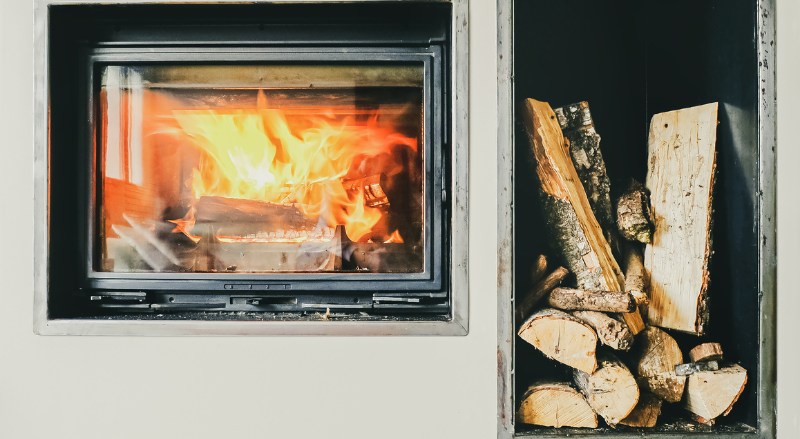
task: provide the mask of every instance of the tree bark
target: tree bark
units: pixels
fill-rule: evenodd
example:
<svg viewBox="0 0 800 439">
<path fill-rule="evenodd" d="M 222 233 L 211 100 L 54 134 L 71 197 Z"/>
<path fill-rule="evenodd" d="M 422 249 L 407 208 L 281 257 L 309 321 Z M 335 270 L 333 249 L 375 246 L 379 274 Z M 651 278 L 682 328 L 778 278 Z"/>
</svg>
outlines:
<svg viewBox="0 0 800 439">
<path fill-rule="evenodd" d="M 523 396 L 517 413 L 518 421 L 522 423 L 554 427 L 598 428 L 597 416 L 586 401 L 582 394 L 566 383 L 548 382 L 530 386 Z"/>
<path fill-rule="evenodd" d="M 597 335 L 591 327 L 580 320 L 564 312 L 553 309 L 543 309 L 533 315 L 520 327 L 518 334 L 521 338 L 542 352 L 547 357 L 579 370 L 589 373 L 594 372 L 597 367 L 595 353 L 597 342 Z"/>
<path fill-rule="evenodd" d="M 616 350 L 628 351 L 633 344 L 634 336 L 623 322 L 612 317 L 605 313 L 593 311 L 573 311 L 572 315 L 591 326 L 596 332 L 600 343 Z"/>
<path fill-rule="evenodd" d="M 719 370 L 719 363 L 715 360 L 710 360 L 712 361 L 697 362 L 681 364 L 675 367 L 675 373 L 680 376 L 687 376 L 698 372 L 713 371 Z"/>
<path fill-rule="evenodd" d="M 516 317 L 518 322 L 521 321 L 531 313 L 536 305 L 565 279 L 569 272 L 565 267 L 559 267 L 535 285 L 517 304 L 517 313 Z"/>
<path fill-rule="evenodd" d="M 651 192 L 652 215 L 655 227 L 652 244 L 647 245 L 645 253 L 645 265 L 651 280 L 648 320 L 651 325 L 702 335 L 707 325 L 708 313 L 706 296 L 709 277 L 708 265 L 711 253 L 712 194 L 715 180 L 716 158 L 717 103 L 658 114 L 652 117 L 648 145 L 648 168 L 646 186 Z"/>
<path fill-rule="evenodd" d="M 574 371 L 574 377 L 577 388 L 583 393 L 592 409 L 606 421 L 609 425 L 613 426 L 629 415 L 636 405 L 639 398 L 639 388 L 634 377 L 626 366 L 618 358 L 606 352 L 599 359 L 598 369 L 592 375 L 578 370 Z"/>
<path fill-rule="evenodd" d="M 554 289 L 550 294 L 548 300 L 549 305 L 555 308 L 566 310 L 581 310 L 596 311 L 618 313 L 633 312 L 637 306 L 635 299 L 630 293 L 614 291 L 586 290 L 560 287 Z"/>
<path fill-rule="evenodd" d="M 620 197 L 617 202 L 617 228 L 622 237 L 630 241 L 637 241 L 646 244 L 652 242 L 653 227 L 650 212 L 650 197 L 648 191 L 639 181 L 632 180 L 630 186 Z"/>
<path fill-rule="evenodd" d="M 664 331 L 654 327 L 649 327 L 639 335 L 638 343 L 639 347 L 639 353 L 636 370 L 640 386 L 666 401 L 671 402 L 676 402 L 680 401 L 684 391 L 686 377 L 676 375 L 675 370 L 676 366 L 683 363 L 683 358 L 681 350 L 676 341 Z"/>
</svg>

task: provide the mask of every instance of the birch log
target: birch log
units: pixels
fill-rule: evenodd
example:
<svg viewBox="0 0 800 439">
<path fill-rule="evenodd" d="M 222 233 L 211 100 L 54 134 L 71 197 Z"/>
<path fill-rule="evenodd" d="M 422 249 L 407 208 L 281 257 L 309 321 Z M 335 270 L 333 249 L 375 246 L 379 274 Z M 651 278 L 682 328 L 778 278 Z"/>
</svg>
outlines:
<svg viewBox="0 0 800 439">
<path fill-rule="evenodd" d="M 626 366 L 616 357 L 607 353 L 598 358 L 598 368 L 594 373 L 588 374 L 577 369 L 574 373 L 575 383 L 579 390 L 583 393 L 592 409 L 606 421 L 609 425 L 613 426 L 629 415 L 636 405 L 639 399 L 639 388 L 634 377 Z"/>
<path fill-rule="evenodd" d="M 648 392 L 642 392 L 636 406 L 627 417 L 619 422 L 619 424 L 632 427 L 645 428 L 650 428 L 654 427 L 661 412 L 662 400 Z"/>
<path fill-rule="evenodd" d="M 712 195 L 715 177 L 716 157 L 717 102 L 706 105 L 657 114 L 651 120 L 648 144 L 648 168 L 646 184 L 651 193 L 651 207 L 655 228 L 652 243 L 647 245 L 645 253 L 645 266 L 650 276 L 651 288 L 651 299 L 648 309 L 649 324 L 696 334 L 704 333 L 708 318 L 706 293 L 709 279 L 708 264 L 711 252 Z"/>
<path fill-rule="evenodd" d="M 633 344 L 634 339 L 633 335 L 623 322 L 612 317 L 605 313 L 594 311 L 573 311 L 572 315 L 591 326 L 596 331 L 598 339 L 600 343 L 616 350 L 628 351 Z"/>
<path fill-rule="evenodd" d="M 517 419 L 520 423 L 556 427 L 598 428 L 597 416 L 581 393 L 566 383 L 551 382 L 553 383 L 542 383 L 530 386 L 523 396 L 517 415 Z"/>
<path fill-rule="evenodd" d="M 575 274 L 578 288 L 612 291 L 621 291 L 624 281 L 619 265 L 613 256 L 611 248 L 593 211 L 588 197 L 566 148 L 566 142 L 555 114 L 549 104 L 533 99 L 527 99 L 524 104 L 526 115 L 523 119 L 536 163 L 536 170 L 546 225 L 556 247 L 561 253 L 570 271 Z M 623 314 L 624 321 L 635 334 L 640 330 L 641 316 L 636 312 Z"/>
<path fill-rule="evenodd" d="M 547 357 L 579 370 L 589 373 L 594 372 L 597 366 L 596 355 L 597 335 L 591 327 L 580 320 L 564 312 L 553 309 L 544 309 L 532 315 L 520 328 L 518 334 L 521 338 L 542 352 Z"/>
</svg>

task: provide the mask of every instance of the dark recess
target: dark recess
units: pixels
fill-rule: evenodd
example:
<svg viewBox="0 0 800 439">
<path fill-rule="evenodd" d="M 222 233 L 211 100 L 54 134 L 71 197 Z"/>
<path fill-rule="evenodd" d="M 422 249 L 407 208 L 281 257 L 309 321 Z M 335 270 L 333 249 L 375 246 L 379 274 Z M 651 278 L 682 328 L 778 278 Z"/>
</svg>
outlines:
<svg viewBox="0 0 800 439">
<path fill-rule="evenodd" d="M 630 177 L 645 178 L 648 121 L 654 113 L 716 101 L 720 102 L 720 123 L 718 131 L 718 170 L 714 206 L 714 251 L 711 268 L 711 325 L 707 336 L 700 338 L 672 332 L 686 351 L 700 341 L 712 340 L 722 342 L 728 360 L 740 363 L 748 370 L 748 387 L 730 414 L 717 420 L 716 431 L 744 431 L 757 425 L 758 360 L 759 346 L 757 199 L 758 142 L 757 131 L 757 65 L 755 41 L 756 5 L 754 0 L 603 1 L 571 0 L 556 2 L 537 0 L 514 1 L 514 95 L 517 106 L 527 96 L 550 102 L 555 107 L 582 100 L 589 101 L 612 183 L 612 198 L 618 195 Z M 548 251 L 536 200 L 531 196 L 533 184 L 528 139 L 516 118 L 514 186 L 515 295 L 528 290 L 531 267 L 536 254 Z M 565 368 L 557 366 L 517 337 L 515 343 L 515 396 L 520 396 L 532 381 L 551 378 L 571 379 Z M 679 426 L 680 410 L 666 410 L 662 420 Z M 551 431 L 517 423 L 517 433 Z M 681 431 L 680 426 L 660 431 Z"/>
</svg>

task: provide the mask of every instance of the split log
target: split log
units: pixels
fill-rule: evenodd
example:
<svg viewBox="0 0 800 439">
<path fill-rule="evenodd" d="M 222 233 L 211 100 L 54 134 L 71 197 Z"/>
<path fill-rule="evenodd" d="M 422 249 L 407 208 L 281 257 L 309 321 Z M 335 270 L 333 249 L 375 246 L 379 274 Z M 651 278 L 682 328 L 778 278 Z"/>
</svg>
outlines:
<svg viewBox="0 0 800 439">
<path fill-rule="evenodd" d="M 722 360 L 723 356 L 722 346 L 718 343 L 703 343 L 690 350 L 689 355 L 692 362 L 715 360 Z"/>
<path fill-rule="evenodd" d="M 516 317 L 518 322 L 521 321 L 532 312 L 537 303 L 538 303 L 563 281 L 569 273 L 567 269 L 563 267 L 559 267 L 535 285 L 522 300 L 516 303 L 517 313 Z"/>
<path fill-rule="evenodd" d="M 711 371 L 715 371 L 719 370 L 719 365 L 717 361 L 713 360 L 711 361 L 697 362 L 681 364 L 675 367 L 675 373 L 680 376 L 687 376 L 698 372 Z"/>
<path fill-rule="evenodd" d="M 644 428 L 650 428 L 654 427 L 661 412 L 662 400 L 648 392 L 642 392 L 636 406 L 627 417 L 619 422 L 619 424 L 631 427 Z"/>
<path fill-rule="evenodd" d="M 716 157 L 715 149 L 717 122 L 717 103 L 653 115 L 648 142 L 648 168 L 646 186 L 651 192 L 652 213 L 655 227 L 652 244 L 647 245 L 645 253 L 645 265 L 651 281 L 648 317 L 650 324 L 701 335 L 704 331 L 708 320 L 707 300 L 706 296 L 709 277 L 708 266 L 711 250 L 712 195 L 715 179 Z"/>
<path fill-rule="evenodd" d="M 568 143 L 568 149 L 578 175 L 588 197 L 593 212 L 597 220 L 607 237 L 614 229 L 614 223 L 610 193 L 610 182 L 600 147 L 601 138 L 595 129 L 588 102 L 585 101 L 553 109 L 564 136 Z"/>
<path fill-rule="evenodd" d="M 598 424 L 597 416 L 585 399 L 582 394 L 566 383 L 540 383 L 529 387 L 524 394 L 517 414 L 519 423 L 530 424 L 560 428 L 560 427 L 597 428 Z"/>
<path fill-rule="evenodd" d="M 583 393 L 592 409 L 606 421 L 609 425 L 613 426 L 629 415 L 636 405 L 639 399 L 639 388 L 634 377 L 626 366 L 618 358 L 605 352 L 598 360 L 598 368 L 594 373 L 588 374 L 578 370 L 574 371 L 574 377 L 577 388 Z"/>
<path fill-rule="evenodd" d="M 617 228 L 622 237 L 630 241 L 637 241 L 646 244 L 652 242 L 653 227 L 650 211 L 650 198 L 649 193 L 646 188 L 636 180 L 632 180 L 630 186 L 620 197 L 617 202 Z"/>
<path fill-rule="evenodd" d="M 535 285 L 539 283 L 543 279 L 547 273 L 548 263 L 547 259 L 545 255 L 539 255 L 534 263 L 533 268 L 531 274 L 531 285 Z"/>
<path fill-rule="evenodd" d="M 628 351 L 633 344 L 634 336 L 623 322 L 612 317 L 605 313 L 594 311 L 573 311 L 572 315 L 591 326 L 597 334 L 600 343 L 616 350 Z"/>
<path fill-rule="evenodd" d="M 384 178 L 382 174 L 377 174 L 357 179 L 343 181 L 342 184 L 347 192 L 362 192 L 364 195 L 364 205 L 375 208 L 380 207 L 388 207 L 390 204 L 382 183 Z"/>
<path fill-rule="evenodd" d="M 669 334 L 655 327 L 648 327 L 639 335 L 640 339 L 638 343 L 640 349 L 636 369 L 639 385 L 659 397 L 669 402 L 677 402 L 681 400 L 685 388 L 686 377 L 676 375 L 675 370 L 676 366 L 683 363 L 682 353 L 677 343 Z"/>
<path fill-rule="evenodd" d="M 597 289 L 611 291 L 621 291 L 624 282 L 621 271 L 591 207 L 589 200 L 570 156 L 566 153 L 565 140 L 555 115 L 549 104 L 528 98 L 524 103 L 527 116 L 523 118 L 536 164 L 536 173 L 540 183 L 539 188 L 546 225 L 556 247 L 566 261 L 568 269 L 576 275 L 578 287 L 584 289 Z M 643 329 L 644 325 L 639 311 L 621 315 L 632 333 L 636 334 Z"/>
<path fill-rule="evenodd" d="M 742 366 L 735 365 L 724 367 L 716 371 L 704 371 L 693 374 L 687 378 L 685 408 L 707 423 L 718 417 L 727 415 L 743 391 L 747 382 L 747 372 Z"/>
<path fill-rule="evenodd" d="M 614 291 L 586 290 L 560 287 L 554 289 L 550 294 L 548 298 L 548 302 L 552 307 L 564 310 L 582 310 L 621 313 L 635 311 L 637 306 L 635 299 L 630 293 Z"/>
<path fill-rule="evenodd" d="M 520 327 L 518 334 L 521 338 L 538 349 L 547 357 L 587 373 L 593 373 L 597 366 L 596 355 L 597 335 L 591 327 L 580 320 L 566 313 L 553 309 L 543 309 L 533 315 Z"/>
</svg>

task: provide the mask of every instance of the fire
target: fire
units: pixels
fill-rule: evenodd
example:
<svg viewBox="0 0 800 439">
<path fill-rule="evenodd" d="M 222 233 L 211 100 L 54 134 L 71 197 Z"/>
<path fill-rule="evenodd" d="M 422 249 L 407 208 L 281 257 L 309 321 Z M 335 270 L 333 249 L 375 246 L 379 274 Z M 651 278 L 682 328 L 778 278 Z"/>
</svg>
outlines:
<svg viewBox="0 0 800 439">
<path fill-rule="evenodd" d="M 190 183 L 194 199 L 204 196 L 216 196 L 281 204 L 295 204 L 308 218 L 317 218 L 327 227 L 343 225 L 348 237 L 355 241 L 365 238 L 384 215 L 384 210 L 366 206 L 364 191 L 347 191 L 342 182 L 346 178 L 362 177 L 357 170 L 363 162 L 389 153 L 399 144 L 416 151 L 418 140 L 403 135 L 379 122 L 380 114 L 378 110 L 366 117 L 339 115 L 332 109 L 321 109 L 313 115 L 292 116 L 280 109 L 270 108 L 264 93 L 260 91 L 255 108 L 193 109 L 172 110 L 171 114 L 183 135 L 202 153 L 198 165 L 193 171 Z M 190 212 L 184 219 L 174 221 L 177 230 L 189 235 L 194 222 Z M 390 242 L 403 242 L 396 230 Z"/>
</svg>

